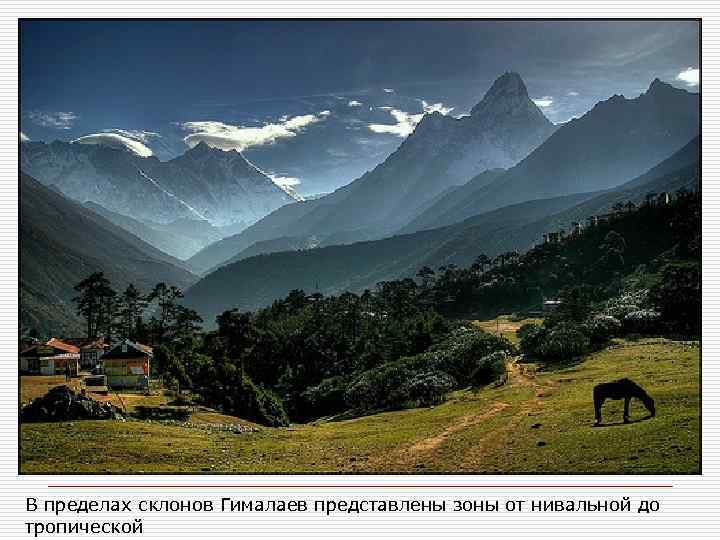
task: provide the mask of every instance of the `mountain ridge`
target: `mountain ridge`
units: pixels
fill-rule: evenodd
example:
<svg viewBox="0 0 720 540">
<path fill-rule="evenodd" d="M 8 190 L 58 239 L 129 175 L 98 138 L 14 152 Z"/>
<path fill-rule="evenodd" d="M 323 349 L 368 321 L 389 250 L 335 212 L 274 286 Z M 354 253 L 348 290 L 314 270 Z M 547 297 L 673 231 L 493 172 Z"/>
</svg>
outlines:
<svg viewBox="0 0 720 540">
<path fill-rule="evenodd" d="M 27 328 L 34 327 L 44 332 L 59 331 L 73 333 L 83 329 L 70 299 L 74 296 L 73 286 L 93 272 L 102 270 L 118 290 L 132 281 L 139 289 L 147 291 L 158 282 L 165 281 L 185 289 L 197 278 L 182 267 L 182 263 L 78 203 L 48 188 L 28 175 L 20 173 L 20 270 L 21 325 Z"/>
<path fill-rule="evenodd" d="M 317 283 L 321 292 L 334 294 L 345 290 L 360 291 L 384 280 L 411 277 L 422 266 L 436 267 L 449 264 L 468 265 L 481 251 L 491 256 L 513 249 L 525 250 L 540 240 L 542 233 L 569 226 L 573 221 L 582 221 L 591 215 L 609 212 L 616 202 L 643 201 L 647 191 L 675 191 L 681 189 L 696 189 L 699 184 L 699 138 L 696 137 L 681 149 L 642 174 L 614 189 L 601 193 L 578 194 L 515 204 L 472 217 L 460 223 L 437 229 L 430 229 L 373 241 L 301 251 L 290 251 L 256 256 L 219 268 L 193 285 L 186 296 L 187 303 L 208 317 L 228 308 L 255 309 L 285 295 L 293 288 L 313 290 Z"/>
<path fill-rule="evenodd" d="M 37 141 L 21 142 L 21 169 L 46 185 L 54 185 L 69 197 L 82 203 L 89 201 L 96 203 L 111 211 L 126 215 L 135 219 L 168 222 L 181 218 L 205 219 L 220 227 L 239 222 L 251 223 L 280 207 L 295 200 L 238 152 L 212 149 L 202 142 L 183 154 L 167 161 L 161 161 L 154 156 L 143 157 L 126 150 L 95 144 L 70 143 L 55 141 L 49 144 Z"/>
<path fill-rule="evenodd" d="M 288 205 L 270 214 L 239 235 L 228 240 L 225 244 L 210 246 L 187 261 L 200 273 L 212 268 L 257 242 L 279 237 L 321 237 L 343 232 L 349 237 L 356 231 L 358 238 L 369 236 L 379 238 L 393 233 L 413 218 L 427 202 L 452 187 L 462 184 L 475 175 L 489 169 L 510 167 L 526 156 L 554 132 L 555 127 L 530 98 L 520 76 L 514 73 L 506 73 L 497 79 L 479 103 L 473 114 L 457 119 L 436 112 L 424 115 L 413 131 L 385 161 L 347 185 L 324 197 L 296 205 Z"/>
</svg>

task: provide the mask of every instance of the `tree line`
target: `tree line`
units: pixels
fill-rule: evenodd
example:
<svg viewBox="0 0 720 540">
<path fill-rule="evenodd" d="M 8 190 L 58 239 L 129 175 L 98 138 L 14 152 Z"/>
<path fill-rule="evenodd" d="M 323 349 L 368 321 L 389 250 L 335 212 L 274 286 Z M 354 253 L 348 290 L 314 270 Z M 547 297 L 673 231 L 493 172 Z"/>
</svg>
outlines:
<svg viewBox="0 0 720 540">
<path fill-rule="evenodd" d="M 202 331 L 202 318 L 182 304 L 182 291 L 162 282 L 145 295 L 131 285 L 118 295 L 102 273 L 94 273 L 76 286 L 78 312 L 86 319 L 88 336 L 124 337 L 155 345 L 154 366 L 170 385 L 189 389 L 205 403 L 224 411 L 269 425 L 283 425 L 359 408 L 363 410 L 436 402 L 449 390 L 471 384 L 487 384 L 502 372 L 502 354 L 512 352 L 512 346 L 461 321 L 467 314 L 493 316 L 510 310 L 538 308 L 546 295 L 565 299 L 556 319 L 585 324 L 595 307 L 633 287 L 652 289 L 647 296 L 666 319 L 665 328 L 692 335 L 699 327 L 699 254 L 699 194 L 681 193 L 671 205 L 660 207 L 643 206 L 625 211 L 616 218 L 558 242 L 539 245 L 524 254 L 509 252 L 492 259 L 483 253 L 466 269 L 451 265 L 436 269 L 421 268 L 413 280 L 409 278 L 380 282 L 374 289 L 331 296 L 294 290 L 264 309 L 249 314 L 232 308 L 216 316 L 214 330 Z M 547 335 L 533 334 L 540 345 L 535 348 L 550 357 L 578 335 L 574 326 L 547 327 Z M 593 335 L 604 336 L 608 332 L 596 324 Z"/>
<path fill-rule="evenodd" d="M 92 339 L 102 337 L 108 342 L 118 339 L 129 339 L 155 345 L 160 345 L 169 341 L 187 341 L 202 329 L 202 319 L 195 311 L 180 304 L 183 293 L 178 287 L 161 282 L 146 294 L 142 294 L 133 284 L 129 284 L 123 292 L 117 292 L 102 272 L 94 272 L 73 287 L 77 294 L 73 299 L 78 313 L 85 321 L 87 338 Z"/>
</svg>

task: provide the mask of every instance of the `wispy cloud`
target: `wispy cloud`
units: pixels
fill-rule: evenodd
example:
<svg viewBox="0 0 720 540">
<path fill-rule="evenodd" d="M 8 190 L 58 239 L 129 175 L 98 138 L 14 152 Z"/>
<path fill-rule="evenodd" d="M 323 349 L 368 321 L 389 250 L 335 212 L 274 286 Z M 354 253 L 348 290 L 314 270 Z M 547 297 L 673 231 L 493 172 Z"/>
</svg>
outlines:
<svg viewBox="0 0 720 540">
<path fill-rule="evenodd" d="M 363 105 L 363 103 L 359 101 L 355 100 L 352 100 L 348 102 L 348 106 L 351 107 L 359 107 Z"/>
<path fill-rule="evenodd" d="M 403 138 L 408 136 L 414 129 L 424 115 L 424 113 L 416 114 L 411 114 L 397 109 L 393 109 L 389 112 L 396 119 L 396 124 L 369 124 L 368 127 L 372 132 L 383 134 L 391 134 Z"/>
<path fill-rule="evenodd" d="M 203 141 L 210 146 L 221 149 L 242 151 L 249 147 L 261 146 L 274 143 L 279 139 L 294 137 L 307 127 L 331 115 L 329 109 L 315 114 L 308 114 L 291 117 L 283 116 L 276 122 L 257 127 L 249 127 L 232 125 L 217 121 L 193 121 L 181 123 L 181 128 L 192 133 L 183 138 L 185 142 L 190 148 Z"/>
<path fill-rule="evenodd" d="M 408 136 L 413 131 L 424 115 L 435 112 L 439 112 L 444 115 L 448 114 L 454 108 L 445 106 L 442 102 L 430 104 L 421 99 L 423 107 L 423 113 L 413 114 L 397 109 L 385 107 L 380 107 L 381 109 L 388 110 L 395 120 L 396 124 L 384 124 L 372 123 L 368 125 L 368 128 L 375 133 L 386 134 L 391 134 L 403 138 Z"/>
<path fill-rule="evenodd" d="M 579 96 L 579 93 L 575 91 L 568 91 L 566 95 L 571 97 L 575 97 Z"/>
<path fill-rule="evenodd" d="M 684 83 L 689 86 L 698 86 L 700 81 L 700 69 L 689 67 L 677 74 L 676 79 Z"/>
<path fill-rule="evenodd" d="M 115 148 L 120 148 L 128 150 L 142 157 L 148 157 L 153 155 L 153 151 L 146 144 L 151 137 L 159 137 L 158 133 L 142 131 L 135 131 L 119 129 L 109 129 L 99 133 L 95 133 L 79 137 L 70 142 L 82 144 L 94 144 L 107 146 Z"/>
<path fill-rule="evenodd" d="M 19 135 L 20 142 L 26 142 L 30 141 L 29 137 L 26 135 L 21 131 L 20 130 Z"/>
<path fill-rule="evenodd" d="M 69 111 L 48 112 L 36 110 L 33 110 L 26 113 L 27 118 L 37 125 L 44 127 L 66 130 L 71 128 L 74 122 L 79 117 L 76 113 Z"/>
<path fill-rule="evenodd" d="M 552 96 L 542 96 L 544 97 L 540 98 L 533 99 L 533 101 L 537 106 L 542 108 L 546 108 L 550 107 L 553 103 L 553 101 L 554 101 Z"/>
<path fill-rule="evenodd" d="M 450 107 L 446 106 L 441 102 L 432 104 L 425 102 L 427 101 L 422 100 L 423 109 L 425 113 L 439 112 L 444 115 L 448 114 L 454 110 L 454 107 Z"/>
</svg>

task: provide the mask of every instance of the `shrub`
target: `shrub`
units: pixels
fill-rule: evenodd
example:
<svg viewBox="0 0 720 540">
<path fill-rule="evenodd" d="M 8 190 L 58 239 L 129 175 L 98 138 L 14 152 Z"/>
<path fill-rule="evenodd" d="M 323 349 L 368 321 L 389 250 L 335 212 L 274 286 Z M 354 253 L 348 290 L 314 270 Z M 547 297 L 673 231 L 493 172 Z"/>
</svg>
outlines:
<svg viewBox="0 0 720 540">
<path fill-rule="evenodd" d="M 621 322 L 612 316 L 606 315 L 597 315 L 590 319 L 586 325 L 588 336 L 592 345 L 597 346 L 601 345 L 607 341 L 607 340 L 620 334 L 622 326 Z"/>
<path fill-rule="evenodd" d="M 241 378 L 239 370 L 233 364 L 225 364 L 218 367 L 212 382 L 202 389 L 203 400 L 210 404 L 219 407 L 222 411 L 269 426 L 276 427 L 289 425 L 289 419 L 280 398 L 272 391 L 255 384 L 247 375 Z"/>
<path fill-rule="evenodd" d="M 514 353 L 514 346 L 505 339 L 474 328 L 461 327 L 452 332 L 448 338 L 433 347 L 427 352 L 386 363 L 364 372 L 354 379 L 345 392 L 345 402 L 351 407 L 366 410 L 375 410 L 401 407 L 413 401 L 430 402 L 453 388 L 467 386 L 471 381 L 471 377 L 488 355 L 497 352 Z M 452 384 L 445 390 L 445 384 Z M 410 392 L 421 392 L 414 395 Z"/>
<path fill-rule="evenodd" d="M 405 383 L 414 374 L 405 364 L 402 359 L 395 362 L 385 364 L 364 372 L 350 384 L 345 394 L 345 401 L 352 407 L 368 410 L 399 407 L 408 400 Z"/>
<path fill-rule="evenodd" d="M 520 348 L 523 353 L 527 355 L 537 355 L 541 343 L 547 334 L 547 329 L 543 326 L 531 323 L 523 325 L 516 332 L 520 340 Z"/>
<path fill-rule="evenodd" d="M 405 383 L 405 387 L 403 393 L 417 406 L 429 406 L 436 405 L 443 402 L 448 392 L 455 388 L 457 383 L 451 376 L 444 372 L 440 371 L 431 371 L 417 374 L 412 377 Z"/>
<path fill-rule="evenodd" d="M 176 388 L 179 386 L 185 387 L 189 386 L 191 382 L 183 364 L 178 357 L 173 354 L 171 350 L 164 346 L 157 346 L 154 352 L 154 361 L 157 365 L 157 371 L 163 378 L 166 387 L 171 388 Z"/>
<path fill-rule="evenodd" d="M 515 354 L 515 348 L 507 339 L 473 328 L 462 327 L 451 334 L 449 338 L 431 349 L 425 355 L 432 370 L 447 372 L 462 386 L 469 384 L 473 372 L 478 368 L 480 360 L 492 353 L 501 351 L 510 354 Z"/>
<path fill-rule="evenodd" d="M 300 413 L 303 418 L 307 418 L 318 417 L 338 413 L 344 410 L 345 406 L 345 393 L 349 385 L 349 377 L 338 376 L 325 379 L 318 384 L 308 388 L 301 393 L 302 409 Z"/>
<path fill-rule="evenodd" d="M 627 314 L 640 310 L 648 305 L 648 290 L 643 289 L 634 291 L 626 291 L 619 295 L 608 300 L 602 310 L 603 314 L 613 317 L 619 321 L 623 320 Z"/>
<path fill-rule="evenodd" d="M 649 297 L 651 305 L 659 311 L 663 321 L 670 330 L 688 335 L 699 335 L 700 331 L 701 297 L 701 275 L 699 263 L 687 263 L 685 264 L 670 264 L 663 268 L 662 275 L 659 283 L 650 290 Z"/>
<path fill-rule="evenodd" d="M 245 377 L 242 387 L 242 391 L 235 410 L 241 416 L 265 425 L 276 427 L 285 426 L 289 425 L 289 419 L 283 407 L 282 401 L 275 393 L 270 390 L 254 384 L 248 377 Z"/>
<path fill-rule="evenodd" d="M 538 328 L 538 325 L 534 323 L 527 323 L 520 326 L 516 332 L 516 336 L 521 339 L 534 331 L 534 329 Z"/>
<path fill-rule="evenodd" d="M 661 318 L 659 313 L 652 309 L 644 309 L 631 312 L 624 317 L 622 325 L 623 329 L 626 333 L 657 333 L 661 331 Z"/>
<path fill-rule="evenodd" d="M 478 366 L 471 375 L 471 385 L 476 388 L 493 383 L 505 374 L 506 368 L 507 354 L 503 351 L 499 351 L 486 356 L 480 360 Z"/>
<path fill-rule="evenodd" d="M 547 333 L 541 341 L 537 352 L 540 357 L 545 360 L 567 360 L 583 354 L 589 349 L 589 340 L 581 328 L 570 323 L 560 323 L 547 332 Z"/>
</svg>

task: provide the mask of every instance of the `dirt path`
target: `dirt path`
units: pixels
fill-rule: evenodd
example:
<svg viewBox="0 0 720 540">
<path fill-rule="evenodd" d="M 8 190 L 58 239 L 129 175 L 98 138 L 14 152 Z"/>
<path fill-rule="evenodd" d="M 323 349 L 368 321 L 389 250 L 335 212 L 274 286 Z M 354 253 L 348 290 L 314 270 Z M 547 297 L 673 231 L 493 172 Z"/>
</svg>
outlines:
<svg viewBox="0 0 720 540">
<path fill-rule="evenodd" d="M 529 415 L 537 415 L 544 405 L 543 399 L 550 394 L 555 386 L 551 383 L 540 383 L 535 377 L 534 370 L 518 363 L 519 357 L 509 359 L 507 366 L 508 380 L 506 384 L 532 388 L 533 392 L 532 397 L 519 403 L 519 409 L 509 417 L 508 422 L 501 426 L 490 430 L 477 440 L 472 452 L 472 466 L 481 466 L 484 457 L 494 448 L 503 444 L 503 436 L 514 429 L 521 421 Z M 452 441 L 454 435 L 491 419 L 512 406 L 512 404 L 500 401 L 496 401 L 489 409 L 479 414 L 463 416 L 447 427 L 439 434 L 419 440 L 410 446 L 398 449 L 397 454 L 404 457 L 397 462 L 419 463 L 432 458 L 436 454 L 442 451 L 443 446 Z M 463 464 L 458 464 L 458 470 L 461 470 Z"/>
<path fill-rule="evenodd" d="M 452 434 L 459 431 L 478 424 L 489 419 L 510 406 L 510 404 L 502 402 L 496 402 L 492 408 L 484 413 L 479 415 L 467 415 L 461 418 L 457 423 L 450 426 L 443 432 L 436 436 L 424 439 L 416 443 L 409 448 L 411 453 L 427 452 L 435 449 L 443 443 Z"/>
</svg>

